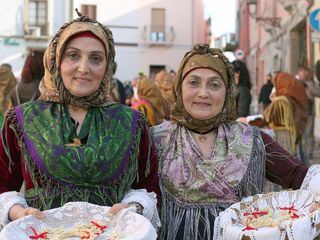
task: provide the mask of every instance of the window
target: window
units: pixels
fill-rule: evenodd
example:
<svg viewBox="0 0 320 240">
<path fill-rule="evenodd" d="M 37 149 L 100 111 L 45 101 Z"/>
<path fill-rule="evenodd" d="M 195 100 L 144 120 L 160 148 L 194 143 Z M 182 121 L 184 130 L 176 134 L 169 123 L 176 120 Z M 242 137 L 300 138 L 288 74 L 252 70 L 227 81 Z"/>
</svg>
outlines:
<svg viewBox="0 0 320 240">
<path fill-rule="evenodd" d="M 166 37 L 165 34 L 165 9 L 155 8 L 152 9 L 151 24 L 151 41 L 154 42 L 165 42 Z"/>
<path fill-rule="evenodd" d="M 81 5 L 81 13 L 86 16 L 87 16 L 92 19 L 96 20 L 96 5 Z"/>
<path fill-rule="evenodd" d="M 37 36 L 42 35 L 48 35 L 48 25 L 47 16 L 48 10 L 47 8 L 48 4 L 47 0 L 29 0 L 28 3 L 28 30 L 28 34 Z"/>
<path fill-rule="evenodd" d="M 155 79 L 155 75 L 161 71 L 161 70 L 165 70 L 166 68 L 166 66 L 164 65 L 150 65 L 149 67 L 149 71 L 150 75 L 149 73 L 151 79 Z"/>
</svg>

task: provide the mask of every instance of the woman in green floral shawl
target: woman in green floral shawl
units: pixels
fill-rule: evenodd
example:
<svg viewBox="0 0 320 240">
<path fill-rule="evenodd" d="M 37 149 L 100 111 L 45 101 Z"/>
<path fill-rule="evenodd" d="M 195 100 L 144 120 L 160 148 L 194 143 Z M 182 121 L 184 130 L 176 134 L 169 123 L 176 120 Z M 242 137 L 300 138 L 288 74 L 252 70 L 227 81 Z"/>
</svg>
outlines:
<svg viewBox="0 0 320 240">
<path fill-rule="evenodd" d="M 308 182 L 315 175 L 320 175 L 320 165 L 313 166 L 309 169 L 283 149 L 269 136 L 258 129 L 235 121 L 234 73 L 232 65 L 219 49 L 213 49 L 206 45 L 195 45 L 191 52 L 187 52 L 181 63 L 176 77 L 173 81 L 175 102 L 171 114 L 171 120 L 153 127 L 153 136 L 156 156 L 159 162 L 160 185 L 162 190 L 161 229 L 160 239 L 175 240 L 220 239 L 219 224 L 214 222 L 219 213 L 234 203 L 239 201 L 244 197 L 263 192 L 264 177 L 273 182 L 287 188 L 300 189 L 302 182 L 304 187 L 310 186 Z"/>
<path fill-rule="evenodd" d="M 45 75 L 40 84 L 41 95 L 39 100 L 23 104 L 8 112 L 5 117 L 0 144 L 0 228 L 10 221 L 31 214 L 39 218 L 44 217 L 41 211 L 61 206 L 70 201 L 83 201 L 106 206 L 113 206 L 110 211 L 115 212 L 132 204 L 158 228 L 157 199 L 159 192 L 156 164 L 146 121 L 143 115 L 126 106 L 107 102 L 114 65 L 114 44 L 111 31 L 100 23 L 81 15 L 81 17 L 63 25 L 52 40 L 44 56 Z M 25 184 L 25 196 L 19 193 L 23 180 Z"/>
</svg>

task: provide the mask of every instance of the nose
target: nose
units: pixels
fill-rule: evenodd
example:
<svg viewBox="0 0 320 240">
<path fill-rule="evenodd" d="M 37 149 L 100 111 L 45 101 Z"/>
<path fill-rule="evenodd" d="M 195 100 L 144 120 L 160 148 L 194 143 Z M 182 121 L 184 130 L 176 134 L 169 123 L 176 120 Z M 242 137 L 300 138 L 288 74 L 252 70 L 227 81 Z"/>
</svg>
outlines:
<svg viewBox="0 0 320 240">
<path fill-rule="evenodd" d="M 199 90 L 199 97 L 206 98 L 209 96 L 208 90 L 206 86 L 204 85 L 203 84 Z"/>
<path fill-rule="evenodd" d="M 89 71 L 89 59 L 85 58 L 87 57 L 82 57 L 80 61 L 79 62 L 78 71 L 82 74 L 88 73 Z"/>
</svg>

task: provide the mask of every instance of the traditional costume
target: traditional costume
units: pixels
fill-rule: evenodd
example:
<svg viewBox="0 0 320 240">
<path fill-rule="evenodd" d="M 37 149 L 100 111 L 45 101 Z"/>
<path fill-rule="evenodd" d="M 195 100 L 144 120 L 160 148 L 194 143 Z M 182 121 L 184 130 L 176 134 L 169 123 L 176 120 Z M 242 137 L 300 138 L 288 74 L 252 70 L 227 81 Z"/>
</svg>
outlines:
<svg viewBox="0 0 320 240">
<path fill-rule="evenodd" d="M 234 78 L 232 66 L 219 49 L 211 49 L 206 45 L 196 45 L 191 52 L 187 53 L 182 61 L 174 83 L 175 103 L 171 117 L 172 120 L 157 126 L 153 127 L 153 136 L 157 157 L 159 161 L 160 184 L 163 196 L 162 201 L 161 219 L 162 225 L 160 238 L 169 240 L 178 239 L 188 240 L 203 239 L 212 239 L 215 233 L 213 229 L 214 221 L 220 212 L 244 197 L 262 192 L 264 177 L 283 186 L 296 189 L 300 187 L 308 170 L 307 166 L 302 164 L 283 149 L 269 136 L 262 132 L 258 128 L 235 122 Z M 199 120 L 192 117 L 183 107 L 181 85 L 187 73 L 198 68 L 209 68 L 219 73 L 226 85 L 226 96 L 224 106 L 221 112 L 213 118 L 206 120 Z M 215 133 L 210 156 L 206 157 L 201 153 L 198 145 L 193 137 L 192 132 L 203 134 L 211 131 Z M 319 173 L 319 169 L 314 171 Z"/>
<path fill-rule="evenodd" d="M 23 104 L 10 111 L 6 116 L 0 143 L 0 226 L 8 223 L 8 213 L 13 204 L 20 204 L 25 207 L 29 206 L 43 210 L 59 207 L 70 201 L 84 201 L 96 204 L 108 206 L 118 203 L 139 202 L 143 208 L 143 213 L 157 228 L 159 224 L 157 213 L 157 194 L 159 194 L 157 171 L 152 145 L 150 141 L 146 119 L 142 114 L 124 105 L 108 102 L 107 97 L 110 87 L 115 53 L 113 40 L 111 31 L 98 22 L 83 16 L 62 26 L 58 33 L 54 37 L 45 54 L 45 75 L 40 84 L 41 95 L 39 100 Z M 61 78 L 60 68 L 62 55 L 67 41 L 74 38 L 85 36 L 98 38 L 104 45 L 106 52 L 107 66 L 104 77 L 97 91 L 88 96 L 82 97 L 75 97 L 65 88 Z M 79 134 L 77 134 L 75 122 L 70 116 L 68 110 L 69 105 L 89 108 Z M 25 184 L 25 197 L 18 193 L 24 180 Z"/>
</svg>

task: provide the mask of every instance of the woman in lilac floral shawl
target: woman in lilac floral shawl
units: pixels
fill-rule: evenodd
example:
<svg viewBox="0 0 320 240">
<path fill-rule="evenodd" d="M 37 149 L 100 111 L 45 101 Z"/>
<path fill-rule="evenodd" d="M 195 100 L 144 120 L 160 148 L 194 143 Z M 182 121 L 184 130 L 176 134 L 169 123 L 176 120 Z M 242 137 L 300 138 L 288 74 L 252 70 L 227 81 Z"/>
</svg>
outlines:
<svg viewBox="0 0 320 240">
<path fill-rule="evenodd" d="M 232 65 L 219 49 L 212 49 L 205 45 L 196 45 L 191 51 L 186 54 L 180 65 L 178 73 L 174 81 L 174 94 L 175 102 L 171 114 L 171 120 L 154 127 L 152 132 L 156 151 L 156 156 L 159 162 L 159 171 L 162 194 L 162 202 L 161 219 L 162 223 L 160 239 L 180 239 L 212 239 L 214 235 L 219 233 L 214 231 L 214 221 L 220 212 L 243 198 L 263 191 L 263 183 L 265 178 L 284 187 L 296 189 L 309 187 L 309 181 L 320 172 L 320 166 L 313 166 L 309 168 L 301 163 L 283 149 L 269 136 L 258 129 L 235 121 L 234 76 Z"/>
</svg>

